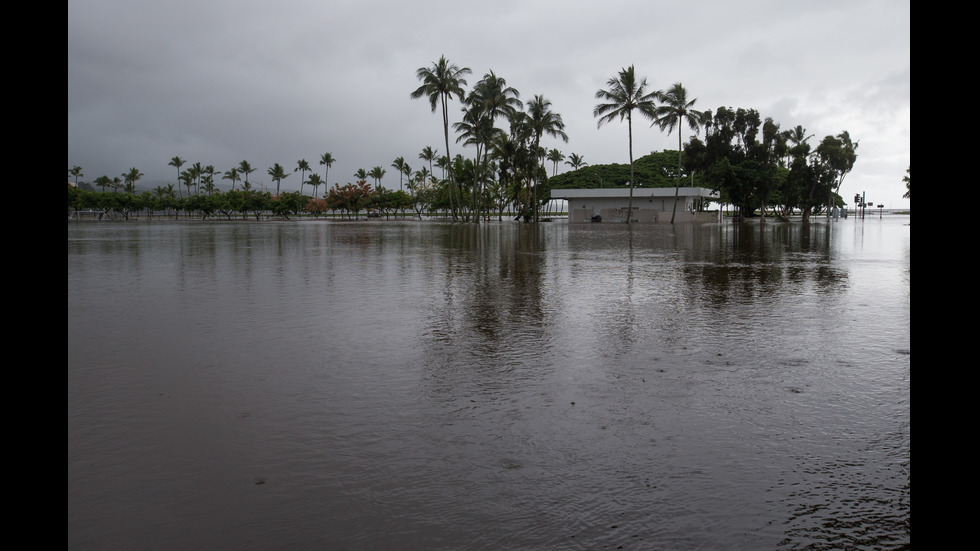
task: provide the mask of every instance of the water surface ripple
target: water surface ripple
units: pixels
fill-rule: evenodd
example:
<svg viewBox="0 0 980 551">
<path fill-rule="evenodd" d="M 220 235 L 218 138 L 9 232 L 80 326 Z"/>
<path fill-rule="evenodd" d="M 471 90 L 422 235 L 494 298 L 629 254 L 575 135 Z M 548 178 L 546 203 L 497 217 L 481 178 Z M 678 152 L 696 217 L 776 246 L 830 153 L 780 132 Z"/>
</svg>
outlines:
<svg viewBox="0 0 980 551">
<path fill-rule="evenodd" d="M 493 222 L 480 227 L 429 222 L 209 222 L 73 223 L 68 225 L 68 545 L 70 549 L 874 549 L 910 547 L 910 238 L 908 218 L 799 225 L 641 227 Z"/>
</svg>

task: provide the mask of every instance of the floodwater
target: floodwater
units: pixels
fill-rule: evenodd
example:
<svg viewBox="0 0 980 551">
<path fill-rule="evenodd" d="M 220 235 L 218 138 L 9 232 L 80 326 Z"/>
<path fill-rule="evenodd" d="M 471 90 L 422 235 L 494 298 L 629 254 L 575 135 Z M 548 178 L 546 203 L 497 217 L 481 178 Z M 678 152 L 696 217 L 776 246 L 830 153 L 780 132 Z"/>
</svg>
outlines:
<svg viewBox="0 0 980 551">
<path fill-rule="evenodd" d="M 68 548 L 165 550 L 370 549 L 889 549 L 910 547 L 910 235 L 909 216 L 812 224 L 652 226 L 491 223 L 478 226 L 432 222 L 88 222 L 68 224 Z"/>
</svg>

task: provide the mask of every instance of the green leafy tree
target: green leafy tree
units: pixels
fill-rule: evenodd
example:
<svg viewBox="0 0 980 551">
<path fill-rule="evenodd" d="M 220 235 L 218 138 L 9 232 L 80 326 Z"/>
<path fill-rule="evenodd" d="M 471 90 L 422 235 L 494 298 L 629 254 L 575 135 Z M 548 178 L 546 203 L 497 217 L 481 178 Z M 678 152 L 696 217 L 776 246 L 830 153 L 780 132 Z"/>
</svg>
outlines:
<svg viewBox="0 0 980 551">
<path fill-rule="evenodd" d="M 369 184 L 363 179 L 354 184 L 349 183 L 345 186 L 340 188 L 339 184 L 335 184 L 333 188 L 326 193 L 326 200 L 328 207 L 332 210 L 343 210 L 347 215 L 348 219 L 357 217 L 361 209 L 370 203 L 371 196 L 374 193 Z"/>
<path fill-rule="evenodd" d="M 859 143 L 851 139 L 849 133 L 845 130 L 835 136 L 826 136 L 818 147 L 816 152 L 834 173 L 835 178 L 834 191 L 838 191 L 846 175 L 852 170 L 857 158 L 857 150 Z"/>
<path fill-rule="evenodd" d="M 404 219 L 405 211 L 413 208 L 414 201 L 411 195 L 402 190 L 391 192 L 390 202 L 391 201 L 392 208 L 400 212 Z"/>
<path fill-rule="evenodd" d="M 324 214 L 329 208 L 325 199 L 321 198 L 311 198 L 306 207 L 306 212 L 313 215 L 315 219 L 318 219 L 320 215 Z M 319 177 L 318 173 L 316 176 Z"/>
<path fill-rule="evenodd" d="M 814 206 L 819 207 L 822 199 L 826 197 L 828 210 L 839 202 L 835 198 L 846 176 L 853 168 L 856 161 L 858 142 L 853 141 L 847 131 L 843 131 L 835 136 L 826 136 L 816 148 L 814 163 L 818 166 L 818 170 L 822 177 L 815 183 L 811 191 L 810 201 Z M 809 211 L 804 210 L 804 222 L 809 220 Z"/>
<path fill-rule="evenodd" d="M 289 214 L 297 215 L 305 210 L 311 199 L 298 192 L 286 192 L 279 194 L 272 198 L 271 209 L 274 215 L 282 217 L 289 220 Z"/>
<path fill-rule="evenodd" d="M 157 186 L 153 192 L 156 200 L 155 202 L 154 209 L 166 212 L 174 211 L 173 212 L 175 219 L 177 215 L 176 203 L 177 195 L 174 184 L 169 184 L 166 186 Z"/>
<path fill-rule="evenodd" d="M 811 214 L 824 206 L 829 207 L 843 203 L 835 192 L 857 158 L 848 133 L 826 137 L 814 152 L 807 142 L 811 137 L 801 125 L 787 132 L 780 132 L 778 124 L 768 118 L 763 121 L 757 110 L 719 107 L 715 112 L 703 142 L 693 137 L 688 145 L 690 170 L 699 170 L 708 186 L 721 193 L 722 201 L 732 204 L 737 210 L 736 221 L 753 215 L 758 208 L 764 217 L 766 205 L 778 201 L 787 212 L 794 208 L 801 209 L 804 222 L 808 222 Z"/>
<path fill-rule="evenodd" d="M 655 101 L 657 97 L 657 92 L 647 92 L 647 83 L 646 78 L 637 79 L 633 65 L 621 70 L 617 77 L 610 78 L 607 82 L 607 89 L 600 89 L 594 97 L 601 102 L 595 106 L 593 116 L 599 118 L 597 125 L 599 127 L 618 118 L 621 122 L 625 118 L 628 124 L 630 171 L 630 189 L 626 222 L 630 224 L 632 216 L 632 206 L 635 178 L 633 163 L 632 119 L 634 110 L 644 117 L 655 119 Z"/>
<path fill-rule="evenodd" d="M 681 83 L 675 83 L 671 88 L 658 94 L 660 104 L 655 107 L 654 114 L 656 118 L 654 122 L 661 130 L 665 130 L 670 134 L 676 127 L 678 138 L 678 169 L 675 175 L 675 199 L 671 219 L 671 225 L 675 222 L 681 175 L 682 135 L 682 129 L 685 121 L 692 131 L 698 131 L 700 124 L 700 114 L 692 108 L 696 102 L 696 98 L 688 101 L 687 92 Z"/>
<path fill-rule="evenodd" d="M 445 56 L 441 56 L 438 62 L 433 63 L 431 67 L 421 67 L 416 72 L 416 76 L 423 84 L 410 94 L 412 100 L 425 97 L 429 99 L 432 112 L 441 104 L 446 152 L 449 158 L 449 134 L 448 103 L 454 96 L 463 101 L 465 93 L 463 88 L 467 83 L 464 77 L 472 72 L 468 67 L 460 68 L 447 60 Z M 457 216 L 451 190 L 450 201 L 454 220 Z M 448 179 L 452 182 L 453 176 L 450 170 Z M 455 186 L 450 185 L 450 190 Z"/>
</svg>

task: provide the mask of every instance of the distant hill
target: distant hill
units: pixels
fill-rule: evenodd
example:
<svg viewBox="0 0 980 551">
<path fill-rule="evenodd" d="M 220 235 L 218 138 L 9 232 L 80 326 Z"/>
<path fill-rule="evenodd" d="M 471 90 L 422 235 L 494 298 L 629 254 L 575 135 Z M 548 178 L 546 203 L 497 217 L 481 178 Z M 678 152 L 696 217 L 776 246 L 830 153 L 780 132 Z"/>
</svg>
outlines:
<svg viewBox="0 0 980 551">
<path fill-rule="evenodd" d="M 589 165 L 579 169 L 563 173 L 549 178 L 548 183 L 552 189 L 569 189 L 611 187 L 629 187 L 630 167 L 628 163 L 609 164 Z M 674 177 L 678 164 L 677 151 L 665 150 L 661 152 L 654 152 L 634 160 L 634 167 L 636 186 L 643 187 L 670 187 L 675 185 Z M 682 185 L 692 185 L 689 177 Z M 694 185 L 699 185 L 700 180 L 696 175 Z"/>
</svg>

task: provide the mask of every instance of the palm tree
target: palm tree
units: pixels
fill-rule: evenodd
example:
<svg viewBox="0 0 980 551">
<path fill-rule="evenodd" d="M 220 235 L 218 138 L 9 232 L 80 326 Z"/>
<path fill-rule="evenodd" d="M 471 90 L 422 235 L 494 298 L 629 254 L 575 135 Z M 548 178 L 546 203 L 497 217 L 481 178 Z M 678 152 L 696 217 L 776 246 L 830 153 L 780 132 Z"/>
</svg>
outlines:
<svg viewBox="0 0 980 551">
<path fill-rule="evenodd" d="M 211 165 L 207 165 L 202 171 L 204 178 L 205 188 L 209 196 L 213 193 L 214 189 L 214 176 L 218 171 Z"/>
<path fill-rule="evenodd" d="M 285 169 L 279 163 L 275 163 L 274 166 L 269 168 L 267 172 L 270 177 L 277 182 L 277 188 L 276 195 L 278 196 L 280 193 L 280 188 L 281 180 L 289 176 L 285 171 Z"/>
<path fill-rule="evenodd" d="M 178 178 L 179 182 L 187 187 L 188 191 L 189 198 L 191 194 L 191 188 L 194 183 L 194 177 L 190 170 L 184 170 L 179 174 Z"/>
<path fill-rule="evenodd" d="M 308 162 L 304 159 L 300 159 L 302 160 L 297 161 L 297 166 L 294 170 L 294 172 L 299 171 L 301 172 L 301 185 L 300 192 L 302 196 L 303 186 L 306 180 L 305 173 L 306 171 L 310 171 L 311 169 Z"/>
<path fill-rule="evenodd" d="M 203 179 L 203 188 L 208 196 L 211 196 L 217 189 L 214 184 L 213 175 L 205 175 Z"/>
<path fill-rule="evenodd" d="M 74 176 L 75 180 L 75 185 L 77 188 L 78 182 L 78 178 L 84 175 L 82 173 L 82 168 L 79 166 L 74 166 L 67 171 L 70 175 Z"/>
<path fill-rule="evenodd" d="M 449 178 L 447 174 L 450 163 L 450 158 L 444 155 L 438 157 L 434 165 L 442 169 L 443 179 Z"/>
<path fill-rule="evenodd" d="M 472 187 L 470 191 L 471 200 L 470 211 L 463 211 L 464 221 L 469 221 L 469 214 L 474 213 L 476 223 L 479 223 L 479 214 L 481 210 L 480 200 L 481 196 L 480 187 L 483 166 L 485 163 L 484 154 L 486 147 L 495 132 L 500 132 L 499 129 L 494 128 L 492 119 L 481 112 L 478 106 L 473 105 L 465 112 L 463 120 L 454 124 L 455 131 L 461 133 L 456 142 L 464 141 L 464 145 L 474 145 L 476 149 L 476 157 L 474 161 L 468 161 L 470 165 L 462 164 L 453 168 L 457 178 L 462 178 L 463 167 L 469 166 L 471 170 L 467 178 Z M 461 155 L 457 155 L 457 159 L 461 159 Z"/>
<path fill-rule="evenodd" d="M 203 173 L 204 168 L 200 162 L 196 162 L 187 170 L 193 178 L 195 185 L 195 195 L 199 194 L 199 189 L 200 179 Z"/>
<path fill-rule="evenodd" d="M 815 135 L 811 134 L 807 135 L 807 131 L 801 125 L 797 125 L 794 129 L 790 130 L 785 133 L 786 140 L 792 144 L 792 146 L 788 151 L 791 155 L 805 157 L 810 153 L 811 148 L 806 142 Z"/>
<path fill-rule="evenodd" d="M 413 178 L 409 180 L 408 185 L 414 200 L 416 213 L 420 220 L 422 219 L 422 214 L 424 207 L 424 198 L 429 187 L 429 183 L 431 178 L 429 169 L 424 166 L 413 174 Z"/>
<path fill-rule="evenodd" d="M 565 161 L 565 164 L 569 165 L 574 171 L 584 166 L 588 165 L 588 163 L 584 161 L 584 156 L 581 156 L 575 153 L 571 153 L 568 158 L 569 160 Z"/>
<path fill-rule="evenodd" d="M 406 165 L 404 157 L 399 156 L 392 162 L 391 166 L 397 170 L 399 174 L 399 190 L 402 190 L 403 177 L 405 173 L 405 169 Z"/>
<path fill-rule="evenodd" d="M 630 170 L 630 189 L 626 222 L 630 225 L 632 217 L 632 206 L 634 183 L 635 176 L 633 162 L 632 131 L 632 111 L 637 110 L 640 114 L 654 120 L 655 101 L 658 92 L 646 92 L 647 82 L 645 77 L 638 82 L 635 75 L 634 65 L 621 70 L 617 77 L 610 78 L 607 82 L 608 89 L 599 89 L 594 97 L 603 102 L 596 105 L 593 113 L 595 117 L 600 117 L 597 124 L 598 127 L 617 118 L 621 121 L 625 118 L 628 123 Z"/>
<path fill-rule="evenodd" d="M 244 175 L 244 180 L 243 185 L 248 189 L 250 188 L 248 179 L 248 175 L 257 169 L 252 168 L 250 164 L 245 160 L 239 162 L 238 171 Z"/>
<path fill-rule="evenodd" d="M 454 95 L 463 101 L 464 95 L 463 88 L 467 83 L 464 77 L 472 71 L 468 68 L 460 68 L 448 61 L 443 54 L 439 60 L 430 67 L 422 67 L 417 70 L 416 76 L 423 84 L 410 94 L 412 99 L 418 99 L 424 96 L 429 99 L 432 111 L 436 111 L 437 106 L 441 103 L 444 126 L 444 133 L 447 158 L 449 154 L 449 143 L 448 102 Z M 450 187 L 450 204 L 454 219 L 456 219 L 456 208 L 453 202 L 453 175 L 451 169 L 449 173 Z"/>
<path fill-rule="evenodd" d="M 494 157 L 499 160 L 500 172 L 500 178 L 511 182 L 513 186 L 511 198 L 518 213 L 517 219 L 521 218 L 530 207 L 533 212 L 531 196 L 532 183 L 536 173 L 537 157 L 533 150 L 534 131 L 531 127 L 527 113 L 520 111 L 509 117 L 509 135 L 497 139 L 493 145 Z"/>
<path fill-rule="evenodd" d="M 687 92 L 681 83 L 675 83 L 669 90 L 659 93 L 660 105 L 655 108 L 656 119 L 654 123 L 659 126 L 662 131 L 666 129 L 669 135 L 676 127 L 678 131 L 678 167 L 675 179 L 675 198 L 671 220 L 674 225 L 679 192 L 679 187 L 682 169 L 681 159 L 682 147 L 682 126 L 686 121 L 691 130 L 696 132 L 700 127 L 701 113 L 692 109 L 697 99 L 687 100 Z"/>
<path fill-rule="evenodd" d="M 135 189 L 136 183 L 145 175 L 136 168 L 137 167 L 132 167 L 129 172 L 122 174 L 123 177 L 126 184 L 126 191 L 130 193 L 135 193 Z"/>
<path fill-rule="evenodd" d="M 519 93 L 515 88 L 507 86 L 506 79 L 499 77 L 491 70 L 477 83 L 465 102 L 471 111 L 475 110 L 482 116 L 488 117 L 492 121 L 499 117 L 510 117 L 523 107 Z"/>
<path fill-rule="evenodd" d="M 540 140 L 544 134 L 559 138 L 567 143 L 568 137 L 564 130 L 564 125 L 561 115 L 552 111 L 550 101 L 540 95 L 536 95 L 527 105 L 527 122 L 534 135 L 533 151 L 536 157 L 544 158 L 540 151 Z M 534 221 L 538 222 L 538 210 L 537 187 L 535 184 L 533 202 Z"/>
<path fill-rule="evenodd" d="M 231 180 L 232 182 L 232 191 L 236 190 L 235 189 L 235 185 L 236 181 L 240 180 L 240 176 L 238 168 L 233 168 L 223 173 L 222 179 Z"/>
<path fill-rule="evenodd" d="M 168 166 L 173 166 L 177 169 L 177 173 L 178 183 L 180 180 L 180 175 L 181 171 L 180 168 L 187 162 L 178 156 L 174 156 L 168 164 Z M 178 193 L 178 197 L 181 197 L 179 184 L 177 188 Z"/>
<path fill-rule="evenodd" d="M 386 175 L 386 170 L 379 166 L 375 166 L 367 175 L 376 181 L 376 187 L 379 191 L 383 189 L 381 185 L 381 179 Z"/>
<path fill-rule="evenodd" d="M 430 146 L 426 146 L 419 155 L 419 158 L 423 160 L 428 161 L 429 165 L 429 174 L 432 174 L 432 169 L 433 161 L 438 158 L 438 151 L 436 148 L 435 150 Z"/>
<path fill-rule="evenodd" d="M 325 183 L 323 179 L 319 175 L 315 173 L 311 173 L 311 175 L 308 180 L 307 183 L 311 185 L 314 189 L 313 196 L 316 196 L 317 190 L 319 186 Z"/>
<path fill-rule="evenodd" d="M 491 69 L 475 86 L 465 100 L 464 119 L 454 125 L 455 131 L 462 133 L 457 142 L 465 139 L 465 145 L 476 145 L 472 198 L 473 202 L 472 209 L 476 217 L 475 221 L 479 223 L 483 197 L 482 184 L 486 179 L 487 163 L 486 155 L 494 138 L 504 131 L 495 127 L 495 120 L 499 117 L 512 117 L 523 105 L 519 98 L 520 94 L 515 88 L 508 86 L 505 79 L 497 76 Z"/>
<path fill-rule="evenodd" d="M 400 181 L 400 191 L 401 189 L 401 175 L 403 175 L 407 178 L 411 178 L 410 177 L 412 173 L 412 169 L 411 166 L 407 163 L 405 163 L 402 168 L 401 170 Z"/>
<path fill-rule="evenodd" d="M 564 124 L 561 115 L 551 110 L 552 103 L 541 95 L 536 95 L 527 105 L 528 123 L 533 132 L 535 139 L 535 150 L 540 149 L 540 140 L 544 134 L 559 138 L 566 142 L 568 141 L 568 137 L 564 130 Z"/>
<path fill-rule="evenodd" d="M 369 176 L 367 171 L 363 168 L 359 168 L 354 174 L 355 179 L 358 181 L 366 181 Z"/>
<path fill-rule="evenodd" d="M 102 192 L 105 193 L 105 188 L 111 186 L 112 181 L 106 174 L 95 179 L 94 183 L 102 188 Z"/>
<path fill-rule="evenodd" d="M 414 173 L 414 180 L 419 187 L 423 189 L 427 187 L 431 180 L 431 172 L 427 168 L 423 166 L 422 168 Z"/>
<path fill-rule="evenodd" d="M 328 172 L 330 167 L 334 164 L 335 160 L 330 152 L 325 152 L 327 153 L 322 154 L 319 164 L 325 166 L 325 173 L 323 181 L 326 184 L 328 181 Z"/>
<path fill-rule="evenodd" d="M 164 198 L 174 199 L 176 195 L 175 193 L 174 184 L 168 184 L 167 187 L 162 186 L 158 186 L 154 189 L 154 193 L 156 197 L 163 199 Z"/>
<path fill-rule="evenodd" d="M 553 176 L 557 175 L 558 164 L 565 159 L 564 154 L 560 151 L 556 149 L 551 149 L 548 154 L 548 160 L 554 164 Z"/>
</svg>

